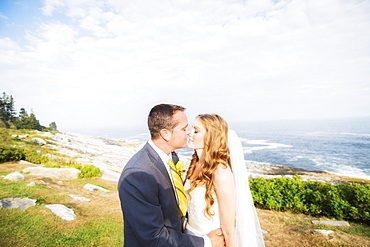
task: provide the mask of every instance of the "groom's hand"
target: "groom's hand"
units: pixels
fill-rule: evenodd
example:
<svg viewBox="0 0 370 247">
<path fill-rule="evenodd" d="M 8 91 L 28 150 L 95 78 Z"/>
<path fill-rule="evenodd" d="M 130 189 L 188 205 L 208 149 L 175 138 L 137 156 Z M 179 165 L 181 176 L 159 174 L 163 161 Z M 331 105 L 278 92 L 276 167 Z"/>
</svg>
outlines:
<svg viewBox="0 0 370 247">
<path fill-rule="evenodd" d="M 224 247 L 225 245 L 225 241 L 224 237 L 220 228 L 219 228 L 217 229 L 216 229 L 207 234 L 207 235 L 210 239 L 213 247 Z"/>
</svg>

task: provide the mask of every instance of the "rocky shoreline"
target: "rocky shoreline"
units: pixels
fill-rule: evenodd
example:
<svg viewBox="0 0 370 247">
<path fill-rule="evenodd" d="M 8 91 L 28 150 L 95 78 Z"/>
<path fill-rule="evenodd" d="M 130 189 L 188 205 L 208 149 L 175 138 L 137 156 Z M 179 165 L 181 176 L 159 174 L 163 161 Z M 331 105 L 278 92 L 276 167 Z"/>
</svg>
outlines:
<svg viewBox="0 0 370 247">
<path fill-rule="evenodd" d="M 250 178 L 263 177 L 267 179 L 279 177 L 283 176 L 288 177 L 292 177 L 295 175 L 299 175 L 303 181 L 320 181 L 334 184 L 354 182 L 355 183 L 366 184 L 370 184 L 370 180 L 366 180 L 361 178 L 357 178 L 342 176 L 337 174 L 331 173 L 324 171 L 310 171 L 302 169 L 285 166 L 279 165 L 275 165 L 271 164 L 252 161 L 246 161 L 247 167 L 250 177 Z"/>
<path fill-rule="evenodd" d="M 60 133 L 53 134 L 49 132 L 40 134 L 48 137 L 45 144 L 50 148 L 55 149 L 59 153 L 66 156 L 73 157 L 76 162 L 83 164 L 90 164 L 102 169 L 102 179 L 113 181 L 118 181 L 121 172 L 127 162 L 143 145 L 142 143 L 136 143 L 125 141 L 118 141 L 110 139 L 73 133 Z M 362 179 L 346 177 L 323 171 L 309 171 L 302 169 L 253 161 L 246 161 L 246 165 L 249 173 L 250 178 L 263 177 L 269 179 L 283 176 L 292 177 L 295 175 L 300 175 L 304 181 L 320 181 L 330 183 L 357 182 L 358 183 L 370 183 L 370 181 Z M 189 160 L 189 157 L 180 156 L 180 158 L 186 165 Z"/>
</svg>

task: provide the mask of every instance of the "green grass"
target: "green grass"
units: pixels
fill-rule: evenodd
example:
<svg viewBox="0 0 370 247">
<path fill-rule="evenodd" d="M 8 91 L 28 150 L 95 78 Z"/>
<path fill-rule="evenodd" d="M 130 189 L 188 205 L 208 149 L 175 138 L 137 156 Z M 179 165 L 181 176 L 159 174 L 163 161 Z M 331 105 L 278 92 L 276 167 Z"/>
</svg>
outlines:
<svg viewBox="0 0 370 247">
<path fill-rule="evenodd" d="M 110 222 L 113 219 L 100 219 L 100 222 L 91 221 L 90 223 L 76 225 L 75 223 L 62 220 L 52 215 L 44 214 L 47 209 L 41 206 L 36 206 L 23 211 L 16 209 L 0 209 L 0 213 L 2 220 L 2 226 L 0 229 L 0 246 L 123 246 L 122 231 L 122 223 L 116 221 Z"/>
<path fill-rule="evenodd" d="M 81 178 L 64 182 L 61 184 L 47 178 L 31 178 L 16 182 L 0 179 L 0 198 L 16 197 L 37 199 L 36 206 L 29 207 L 25 210 L 0 208 L 0 219 L 2 225 L 0 229 L 0 246 L 123 246 L 123 222 L 117 192 L 116 183 L 103 180 L 99 178 L 91 178 L 85 179 Z M 76 219 L 72 221 L 66 221 L 61 219 L 55 215 L 48 209 L 43 206 L 54 203 L 62 204 L 74 210 L 76 215 Z M 96 192 L 92 193 L 82 188 L 86 183 L 90 183 L 100 186 L 109 190 L 108 194 L 102 195 Z M 75 202 L 67 194 L 73 194 L 91 199 L 91 202 Z M 47 183 L 29 187 L 26 185 L 32 181 L 39 182 L 41 179 Z M 0 175 L 3 169 L 14 164 L 9 163 L 0 165 Z"/>
</svg>

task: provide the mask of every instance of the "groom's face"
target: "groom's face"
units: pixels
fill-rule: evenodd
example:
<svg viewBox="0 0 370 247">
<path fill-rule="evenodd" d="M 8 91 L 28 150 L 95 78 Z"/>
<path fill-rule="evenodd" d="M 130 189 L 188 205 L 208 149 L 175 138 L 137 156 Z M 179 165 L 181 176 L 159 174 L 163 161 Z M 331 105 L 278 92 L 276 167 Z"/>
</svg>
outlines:
<svg viewBox="0 0 370 247">
<path fill-rule="evenodd" d="M 188 120 L 186 114 L 182 111 L 178 111 L 173 115 L 173 119 L 178 122 L 178 125 L 173 129 L 172 134 L 170 141 L 171 145 L 173 149 L 183 148 L 186 147 L 187 141 L 188 136 L 190 132 L 188 126 Z"/>
</svg>

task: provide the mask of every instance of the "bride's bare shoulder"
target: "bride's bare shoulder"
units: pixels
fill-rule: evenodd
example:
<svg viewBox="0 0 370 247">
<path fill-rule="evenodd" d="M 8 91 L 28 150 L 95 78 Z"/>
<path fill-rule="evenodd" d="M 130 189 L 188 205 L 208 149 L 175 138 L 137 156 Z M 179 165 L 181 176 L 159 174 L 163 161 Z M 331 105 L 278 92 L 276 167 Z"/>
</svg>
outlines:
<svg viewBox="0 0 370 247">
<path fill-rule="evenodd" d="M 223 201 L 224 198 L 229 198 L 230 196 L 233 197 L 235 189 L 234 177 L 232 172 L 229 166 L 227 166 L 219 164 L 215 172 L 214 177 L 214 187 L 216 194 L 220 201 Z"/>
<path fill-rule="evenodd" d="M 233 182 L 233 175 L 231 170 L 229 166 L 226 166 L 222 164 L 218 164 L 217 168 L 216 168 L 214 176 L 214 180 L 216 183 L 219 182 L 224 182 L 232 180 Z"/>
</svg>

